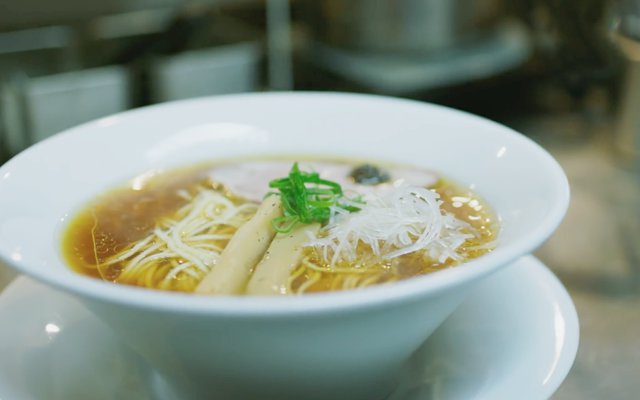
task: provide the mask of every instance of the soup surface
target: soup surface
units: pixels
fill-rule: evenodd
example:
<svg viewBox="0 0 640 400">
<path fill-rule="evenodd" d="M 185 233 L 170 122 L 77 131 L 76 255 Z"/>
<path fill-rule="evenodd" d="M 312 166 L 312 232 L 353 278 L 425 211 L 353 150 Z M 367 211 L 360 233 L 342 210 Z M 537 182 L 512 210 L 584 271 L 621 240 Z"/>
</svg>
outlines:
<svg viewBox="0 0 640 400">
<path fill-rule="evenodd" d="M 498 227 L 494 214 L 487 204 L 474 193 L 430 171 L 401 166 L 379 166 L 335 161 L 309 161 L 300 163 L 299 173 L 292 168 L 293 160 L 240 160 L 230 162 L 198 166 L 166 172 L 149 172 L 136 177 L 125 186 L 100 195 L 71 219 L 63 238 L 63 257 L 74 271 L 111 282 L 157 289 L 199 293 L 275 295 L 351 289 L 400 280 L 455 266 L 494 249 Z M 292 210 L 291 203 L 304 202 L 302 211 Z M 289 192 L 297 186 L 302 192 Z M 307 214 L 316 219 L 305 221 Z"/>
</svg>

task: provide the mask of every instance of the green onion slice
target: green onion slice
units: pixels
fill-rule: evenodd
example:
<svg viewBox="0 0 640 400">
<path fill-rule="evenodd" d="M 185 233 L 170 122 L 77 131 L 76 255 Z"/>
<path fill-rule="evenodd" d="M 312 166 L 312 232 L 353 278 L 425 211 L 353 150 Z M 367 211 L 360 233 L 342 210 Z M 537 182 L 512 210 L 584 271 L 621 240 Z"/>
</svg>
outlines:
<svg viewBox="0 0 640 400">
<path fill-rule="evenodd" d="M 297 161 L 292 167 L 287 177 L 276 179 L 269 182 L 269 187 L 278 191 L 268 193 L 280 195 L 283 209 L 283 216 L 273 219 L 272 224 L 275 231 L 281 233 L 289 233 L 298 223 L 307 224 L 318 222 L 323 224 L 328 221 L 331 215 L 331 207 L 340 207 L 350 212 L 355 212 L 361 209 L 352 203 L 363 203 L 360 199 L 353 200 L 348 204 L 342 204 L 345 199 L 341 186 L 335 182 L 320 178 L 319 173 L 300 171 Z"/>
</svg>

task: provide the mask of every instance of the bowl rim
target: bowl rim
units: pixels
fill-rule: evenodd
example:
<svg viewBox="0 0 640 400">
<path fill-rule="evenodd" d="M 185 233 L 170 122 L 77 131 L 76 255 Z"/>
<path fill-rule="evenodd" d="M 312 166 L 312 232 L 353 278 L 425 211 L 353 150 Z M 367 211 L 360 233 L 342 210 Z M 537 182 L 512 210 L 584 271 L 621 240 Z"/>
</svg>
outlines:
<svg viewBox="0 0 640 400">
<path fill-rule="evenodd" d="M 297 92 L 284 92 L 250 93 L 196 98 L 153 105 L 130 110 L 107 117 L 125 118 L 151 112 L 157 112 L 180 105 L 187 106 L 191 103 L 262 97 L 298 97 L 331 98 L 340 97 L 356 101 L 363 99 L 430 108 L 480 122 L 528 148 L 547 168 L 554 192 L 554 202 L 549 211 L 533 231 L 529 232 L 523 239 L 454 268 L 385 285 L 376 285 L 359 290 L 306 294 L 295 299 L 263 296 L 197 296 L 185 293 L 167 292 L 105 282 L 79 274 L 62 276 L 42 274 L 25 268 L 6 254 L 0 252 L 0 261 L 37 280 L 84 298 L 128 307 L 170 312 L 179 312 L 192 315 L 222 315 L 228 317 L 240 317 L 307 316 L 325 313 L 339 313 L 364 307 L 391 306 L 400 302 L 410 302 L 426 296 L 438 296 L 455 286 L 466 287 L 470 283 L 485 277 L 534 250 L 546 240 L 560 224 L 568 208 L 570 196 L 568 180 L 560 165 L 546 150 L 529 138 L 499 123 L 467 112 L 436 104 L 377 95 L 333 92 Z M 0 177 L 36 149 L 53 141 L 62 140 L 68 136 L 80 134 L 94 125 L 97 121 L 91 121 L 48 138 L 34 145 L 15 156 L 0 167 Z"/>
</svg>

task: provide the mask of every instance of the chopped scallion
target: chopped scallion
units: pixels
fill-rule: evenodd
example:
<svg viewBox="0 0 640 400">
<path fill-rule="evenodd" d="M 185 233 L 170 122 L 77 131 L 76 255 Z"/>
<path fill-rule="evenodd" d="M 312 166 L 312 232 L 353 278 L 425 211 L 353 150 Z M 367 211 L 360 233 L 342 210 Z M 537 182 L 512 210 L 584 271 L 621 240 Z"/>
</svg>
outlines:
<svg viewBox="0 0 640 400">
<path fill-rule="evenodd" d="M 298 223 L 309 224 L 316 222 L 325 223 L 330 219 L 332 207 L 340 207 L 350 212 L 358 211 L 360 209 L 353 205 L 342 205 L 341 200 L 345 198 L 342 189 L 338 183 L 320 178 L 319 173 L 300 171 L 297 161 L 292 167 L 287 177 L 271 180 L 268 187 L 278 190 L 275 194 L 280 195 L 283 209 L 283 216 L 273 219 L 272 224 L 275 231 L 281 233 L 289 233 Z"/>
</svg>

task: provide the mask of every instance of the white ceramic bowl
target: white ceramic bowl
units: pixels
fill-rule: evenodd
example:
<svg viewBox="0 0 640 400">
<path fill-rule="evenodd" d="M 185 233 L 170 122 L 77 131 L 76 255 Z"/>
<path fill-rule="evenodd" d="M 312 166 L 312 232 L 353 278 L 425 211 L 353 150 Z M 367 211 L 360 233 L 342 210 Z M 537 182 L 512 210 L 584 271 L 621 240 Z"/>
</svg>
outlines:
<svg viewBox="0 0 640 400">
<path fill-rule="evenodd" d="M 569 192 L 566 177 L 552 157 L 532 141 L 499 124 L 458 111 L 418 102 L 362 95 L 305 93 L 280 93 L 214 97 L 160 105 L 115 115 L 72 129 L 27 149 L 0 168 L 0 258 L 15 269 L 75 295 L 137 352 L 147 359 L 178 397 L 234 399 L 262 398 L 377 399 L 392 390 L 398 370 L 408 357 L 462 301 L 472 285 L 537 247 L 556 229 L 568 206 Z M 205 297 L 167 293 L 106 283 L 71 272 L 61 258 L 61 235 L 68 217 L 97 195 L 144 172 L 222 158 L 260 154 L 338 156 L 405 163 L 434 169 L 476 190 L 496 209 L 502 226 L 497 250 L 459 267 L 401 282 L 357 291 L 302 296 L 293 298 Z"/>
</svg>

